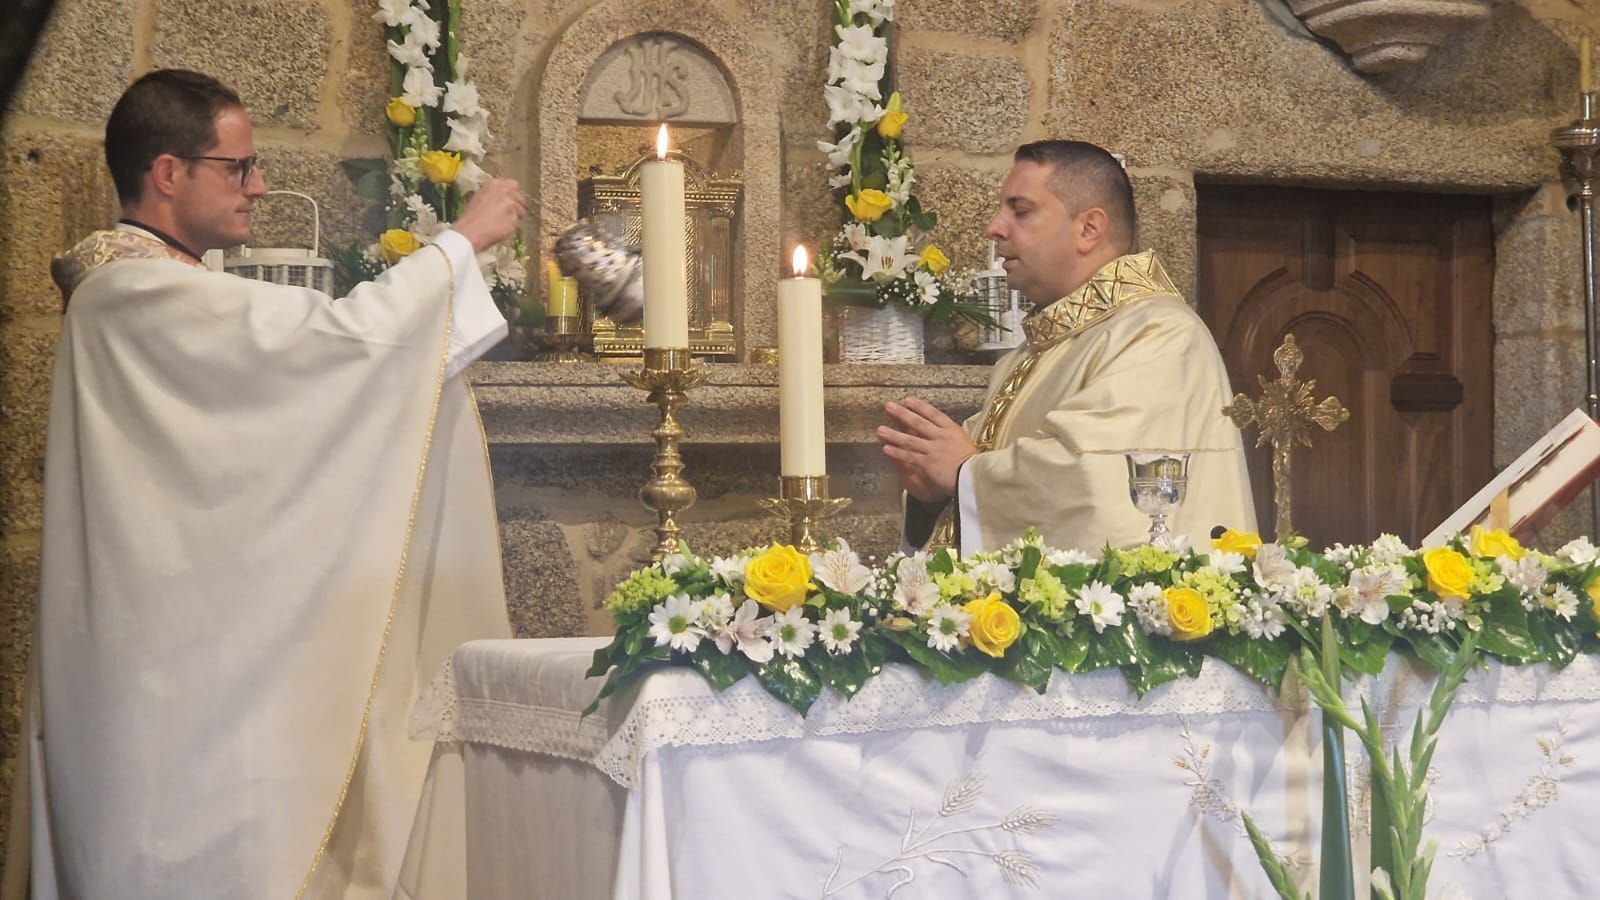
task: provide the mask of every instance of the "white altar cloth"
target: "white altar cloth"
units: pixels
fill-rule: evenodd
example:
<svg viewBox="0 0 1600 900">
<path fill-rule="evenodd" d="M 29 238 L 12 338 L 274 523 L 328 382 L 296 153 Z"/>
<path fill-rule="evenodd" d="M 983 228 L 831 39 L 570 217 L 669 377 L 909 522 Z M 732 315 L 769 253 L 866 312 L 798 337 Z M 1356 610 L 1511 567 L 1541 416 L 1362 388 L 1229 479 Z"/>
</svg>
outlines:
<svg viewBox="0 0 1600 900">
<path fill-rule="evenodd" d="M 431 799 L 464 785 L 465 805 L 424 800 L 407 865 L 410 897 L 684 898 L 1083 897 L 1110 898 L 1271 896 L 1238 815 L 1248 812 L 1286 858 L 1302 887 L 1314 887 L 1320 808 L 1320 719 L 1298 689 L 1276 697 L 1223 664 L 1208 660 L 1199 679 L 1168 684 L 1137 700 L 1117 671 L 1054 677 L 1044 696 L 987 675 L 961 685 L 939 687 L 908 666 L 890 666 L 849 702 L 827 691 L 804 719 L 748 679 L 719 694 L 690 669 L 663 670 L 581 720 L 601 682 L 582 677 L 601 638 L 473 642 L 459 649 L 416 718 L 419 735 L 438 740 Z M 1432 894 L 1451 885 L 1473 898 L 1587 896 L 1600 791 L 1600 664 L 1586 656 L 1564 671 L 1491 666 L 1471 676 L 1443 729 L 1432 771 L 1433 807 L 1426 834 L 1439 842 Z M 1346 690 L 1370 697 L 1393 736 L 1406 734 L 1433 681 L 1394 657 L 1384 676 Z M 1347 736 L 1356 858 L 1366 858 L 1367 765 L 1357 742 Z"/>
</svg>

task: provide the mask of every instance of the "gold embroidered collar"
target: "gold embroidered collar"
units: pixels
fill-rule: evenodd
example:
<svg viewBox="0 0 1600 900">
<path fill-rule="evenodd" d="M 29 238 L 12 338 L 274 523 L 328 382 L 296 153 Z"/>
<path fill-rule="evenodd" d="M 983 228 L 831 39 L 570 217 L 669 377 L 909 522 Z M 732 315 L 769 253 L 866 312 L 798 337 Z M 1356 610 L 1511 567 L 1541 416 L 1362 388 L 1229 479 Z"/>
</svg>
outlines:
<svg viewBox="0 0 1600 900">
<path fill-rule="evenodd" d="M 86 276 L 102 265 L 123 259 L 171 259 L 198 268 L 204 267 L 175 250 L 144 230 L 120 226 L 116 229 L 93 232 L 72 248 L 52 259 L 51 274 L 62 294 L 64 304 Z"/>
<path fill-rule="evenodd" d="M 1179 294 L 1152 250 L 1117 258 L 1100 269 L 1081 287 L 1024 320 L 1023 327 L 1031 349 L 1037 353 L 1105 318 L 1124 305 L 1150 296 Z"/>
</svg>

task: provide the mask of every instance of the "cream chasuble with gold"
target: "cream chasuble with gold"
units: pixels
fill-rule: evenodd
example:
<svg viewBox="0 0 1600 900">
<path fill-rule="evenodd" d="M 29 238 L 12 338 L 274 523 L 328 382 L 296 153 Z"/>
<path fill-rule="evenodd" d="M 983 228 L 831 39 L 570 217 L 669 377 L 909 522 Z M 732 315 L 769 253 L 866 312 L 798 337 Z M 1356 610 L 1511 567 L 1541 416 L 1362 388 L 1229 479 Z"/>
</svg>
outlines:
<svg viewBox="0 0 1600 900">
<path fill-rule="evenodd" d="M 126 229 L 94 235 L 64 260 L 70 300 L 56 357 L 47 458 L 43 561 L 36 653 L 38 680 L 30 721 L 35 898 L 374 898 L 391 896 L 432 747 L 406 738 L 406 719 L 414 698 L 456 646 L 468 639 L 509 636 L 501 576 L 497 522 L 482 426 L 464 379 L 445 377 L 478 350 L 451 354 L 452 331 L 477 310 L 475 341 L 498 339 L 483 310 L 497 317 L 464 237 L 446 235 L 343 299 L 206 271 L 174 258 L 147 234 Z"/>
<path fill-rule="evenodd" d="M 983 410 L 965 423 L 981 451 L 961 467 L 955 512 L 962 554 L 995 550 L 1036 527 L 1048 545 L 1096 550 L 1103 546 L 1128 547 L 1146 541 L 1151 520 L 1131 505 L 1123 453 L 1154 450 L 1191 453 L 1187 498 L 1169 526 L 1204 548 L 1215 525 L 1254 530 L 1255 518 L 1240 432 L 1220 411 L 1232 398 L 1223 361 L 1205 324 L 1182 299 L 1151 251 L 1112 260 L 1080 288 L 1026 320 L 1027 342 L 997 362 Z M 914 532 L 916 503 L 908 502 L 908 537 Z"/>
</svg>

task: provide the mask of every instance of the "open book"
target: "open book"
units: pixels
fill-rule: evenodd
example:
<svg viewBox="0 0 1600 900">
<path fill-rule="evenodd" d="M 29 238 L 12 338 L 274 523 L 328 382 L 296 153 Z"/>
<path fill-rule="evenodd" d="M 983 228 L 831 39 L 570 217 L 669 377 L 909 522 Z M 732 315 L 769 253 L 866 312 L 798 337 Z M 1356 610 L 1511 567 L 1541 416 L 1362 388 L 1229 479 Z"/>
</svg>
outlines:
<svg viewBox="0 0 1600 900">
<path fill-rule="evenodd" d="M 1576 409 L 1537 441 L 1423 540 L 1422 547 L 1439 546 L 1456 533 L 1468 531 L 1473 524 L 1505 528 L 1520 540 L 1528 540 L 1600 475 L 1600 427 L 1581 409 Z"/>
</svg>

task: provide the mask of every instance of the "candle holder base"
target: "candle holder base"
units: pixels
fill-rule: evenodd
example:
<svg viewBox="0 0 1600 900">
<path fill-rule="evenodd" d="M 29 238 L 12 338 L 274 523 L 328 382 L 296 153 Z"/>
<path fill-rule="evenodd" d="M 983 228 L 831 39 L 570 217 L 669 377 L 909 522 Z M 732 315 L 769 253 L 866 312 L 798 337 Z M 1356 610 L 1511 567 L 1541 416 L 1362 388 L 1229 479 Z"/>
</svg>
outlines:
<svg viewBox="0 0 1600 900">
<path fill-rule="evenodd" d="M 651 432 L 657 443 L 657 452 L 651 466 L 653 477 L 639 491 L 642 505 L 658 514 L 657 543 L 651 558 L 658 560 L 677 551 L 682 531 L 676 520 L 677 515 L 692 506 L 697 498 L 696 489 L 680 475 L 684 467 L 678 445 L 685 434 L 675 415 L 677 406 L 685 401 L 688 391 L 703 384 L 707 376 L 705 370 L 692 366 L 692 354 L 687 348 L 645 348 L 643 368 L 620 373 L 620 377 L 632 387 L 648 392 L 648 401 L 661 409 L 660 424 Z"/>
<path fill-rule="evenodd" d="M 581 330 L 582 320 L 580 316 L 547 316 L 542 330 L 534 333 L 531 337 L 534 350 L 533 359 L 540 362 L 559 362 L 563 363 L 580 362 L 592 358 L 581 350 L 588 344 L 590 336 Z"/>
<path fill-rule="evenodd" d="M 836 515 L 852 502 L 851 498 L 829 498 L 829 476 L 780 476 L 780 497 L 762 499 L 760 503 L 769 513 L 788 522 L 790 530 L 790 541 L 800 552 L 810 554 L 823 549 L 817 534 L 823 521 Z"/>
</svg>

